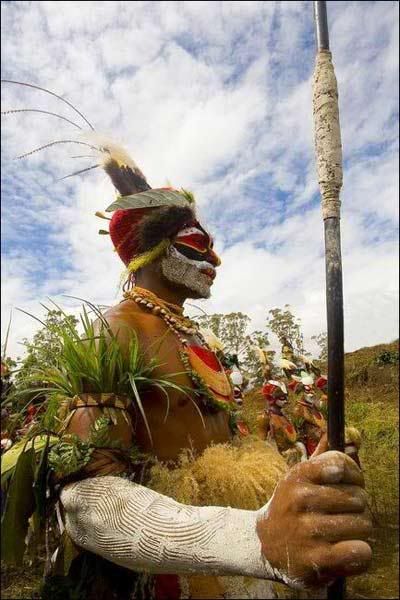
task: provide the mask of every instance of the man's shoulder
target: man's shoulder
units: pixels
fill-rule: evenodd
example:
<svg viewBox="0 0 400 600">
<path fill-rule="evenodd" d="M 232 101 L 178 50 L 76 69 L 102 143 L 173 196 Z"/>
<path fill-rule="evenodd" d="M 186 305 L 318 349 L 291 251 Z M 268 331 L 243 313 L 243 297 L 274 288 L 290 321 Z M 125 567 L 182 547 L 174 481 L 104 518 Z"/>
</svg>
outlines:
<svg viewBox="0 0 400 600">
<path fill-rule="evenodd" d="M 113 306 L 107 309 L 103 316 L 108 320 L 119 318 L 131 318 L 132 316 L 136 316 L 146 314 L 142 307 L 132 300 L 130 299 L 126 299 Z"/>
<path fill-rule="evenodd" d="M 164 329 L 162 320 L 148 312 L 137 304 L 133 300 L 127 299 L 108 309 L 104 314 L 105 319 L 114 333 L 119 329 L 124 328 L 133 329 L 138 332 L 150 329 Z"/>
</svg>

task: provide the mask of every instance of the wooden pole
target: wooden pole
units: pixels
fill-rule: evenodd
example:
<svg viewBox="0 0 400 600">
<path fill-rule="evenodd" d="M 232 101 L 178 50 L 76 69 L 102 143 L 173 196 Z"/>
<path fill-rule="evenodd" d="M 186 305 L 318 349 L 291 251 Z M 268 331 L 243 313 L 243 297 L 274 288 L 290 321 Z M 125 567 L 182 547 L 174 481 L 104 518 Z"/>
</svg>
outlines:
<svg viewBox="0 0 400 600">
<path fill-rule="evenodd" d="M 329 449 L 344 451 L 344 348 L 343 301 L 341 247 L 340 230 L 340 191 L 342 184 L 342 158 L 337 83 L 332 62 L 332 56 L 330 51 L 326 5 L 326 1 L 313 1 L 317 47 L 316 64 L 313 85 L 313 104 L 315 144 L 318 177 L 322 200 L 322 213 L 324 222 L 325 244 L 327 324 L 328 342 L 328 437 Z M 340 577 L 328 589 L 328 600 L 342 600 L 345 596 L 345 578 Z"/>
</svg>

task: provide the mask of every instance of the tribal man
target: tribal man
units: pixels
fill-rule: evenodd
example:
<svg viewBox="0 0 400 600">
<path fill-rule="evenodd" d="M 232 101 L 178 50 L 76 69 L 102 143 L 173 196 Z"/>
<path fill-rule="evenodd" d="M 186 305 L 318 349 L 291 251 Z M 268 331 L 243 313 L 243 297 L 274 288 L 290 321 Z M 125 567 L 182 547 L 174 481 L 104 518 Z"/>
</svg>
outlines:
<svg viewBox="0 0 400 600">
<path fill-rule="evenodd" d="M 71 576 L 79 574 L 85 598 L 212 598 L 275 597 L 269 581 L 281 582 L 296 588 L 324 586 L 339 576 L 350 576 L 365 572 L 371 558 L 371 550 L 367 542 L 371 530 L 362 473 L 350 458 L 338 452 L 317 453 L 307 462 L 296 465 L 284 474 L 283 460 L 272 452 L 257 469 L 260 475 L 273 464 L 277 485 L 269 501 L 249 509 L 230 507 L 254 473 L 247 473 L 232 494 L 230 505 L 199 505 L 183 504 L 131 478 L 118 477 L 126 469 L 111 450 L 94 456 L 82 475 L 82 480 L 64 485 L 61 496 L 66 532 L 87 559 L 86 570 L 96 563 L 98 578 L 90 588 L 83 580 L 89 578 L 79 557 L 72 563 Z M 158 359 L 154 377 L 165 377 L 176 373 L 174 381 L 186 391 L 170 390 L 168 418 L 165 417 L 165 395 L 153 389 L 141 397 L 144 414 L 139 411 L 133 413 L 129 433 L 115 426 L 115 435 L 133 437 L 140 451 L 163 461 L 176 461 L 185 448 L 201 459 L 213 445 L 230 444 L 236 431 L 231 424 L 234 403 L 231 386 L 221 365 L 200 334 L 196 325 L 182 313 L 186 298 L 208 298 L 220 261 L 213 247 L 213 240 L 196 216 L 194 199 L 190 193 L 169 188 L 152 190 L 138 167 L 121 151 L 110 145 L 102 147 L 106 156 L 104 167 L 121 197 L 115 202 L 109 232 L 116 251 L 129 270 L 123 301 L 105 314 L 108 324 L 126 351 L 134 331 L 148 360 Z M 90 426 L 101 412 L 101 407 L 88 407 L 74 413 L 68 424 L 69 431 L 85 437 Z M 226 486 L 225 475 L 215 465 L 221 489 Z M 138 587 L 136 573 L 148 574 Z M 100 587 L 108 577 L 111 588 Z M 135 578 L 136 588 L 128 587 Z"/>
</svg>

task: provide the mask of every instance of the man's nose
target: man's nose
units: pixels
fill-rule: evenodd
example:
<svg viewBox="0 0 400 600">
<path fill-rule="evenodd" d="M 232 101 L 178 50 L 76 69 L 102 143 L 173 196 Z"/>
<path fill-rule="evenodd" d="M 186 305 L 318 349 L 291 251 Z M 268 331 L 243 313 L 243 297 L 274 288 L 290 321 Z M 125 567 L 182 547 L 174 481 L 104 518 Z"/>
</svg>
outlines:
<svg viewBox="0 0 400 600">
<path fill-rule="evenodd" d="M 208 261 L 215 267 L 216 267 L 220 266 L 221 262 L 221 260 L 218 255 L 214 252 L 211 248 L 208 254 Z"/>
</svg>

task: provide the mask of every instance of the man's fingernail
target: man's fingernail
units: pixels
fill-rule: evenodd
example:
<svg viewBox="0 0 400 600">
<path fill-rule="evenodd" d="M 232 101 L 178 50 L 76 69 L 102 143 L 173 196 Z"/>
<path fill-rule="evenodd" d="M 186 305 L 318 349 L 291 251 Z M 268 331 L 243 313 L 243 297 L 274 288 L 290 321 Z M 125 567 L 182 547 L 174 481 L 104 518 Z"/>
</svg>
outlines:
<svg viewBox="0 0 400 600">
<path fill-rule="evenodd" d="M 322 476 L 326 481 L 335 482 L 340 481 L 343 475 L 343 470 L 344 469 L 339 466 L 335 465 L 328 465 L 322 469 Z"/>
</svg>

